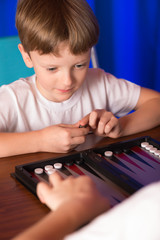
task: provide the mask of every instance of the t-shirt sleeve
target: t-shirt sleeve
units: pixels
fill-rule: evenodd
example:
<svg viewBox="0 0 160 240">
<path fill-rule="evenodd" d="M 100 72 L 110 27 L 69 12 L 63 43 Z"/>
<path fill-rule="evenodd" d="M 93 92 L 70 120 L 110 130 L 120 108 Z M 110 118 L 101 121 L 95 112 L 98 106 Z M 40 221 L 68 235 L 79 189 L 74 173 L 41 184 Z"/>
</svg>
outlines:
<svg viewBox="0 0 160 240">
<path fill-rule="evenodd" d="M 109 110 L 115 115 L 119 117 L 123 116 L 127 114 L 134 109 L 138 101 L 140 95 L 140 91 L 141 87 L 138 85 L 123 79 L 119 79 L 112 75 L 108 73 L 104 73 L 104 79 L 106 86 L 106 90 L 108 105 Z"/>
<path fill-rule="evenodd" d="M 4 85 L 0 89 L 0 131 L 3 132 L 9 131 L 10 127 L 11 129 L 12 127 L 17 120 L 15 112 L 15 109 L 13 107 L 13 99 L 12 94 L 8 88 L 8 87 Z"/>
</svg>

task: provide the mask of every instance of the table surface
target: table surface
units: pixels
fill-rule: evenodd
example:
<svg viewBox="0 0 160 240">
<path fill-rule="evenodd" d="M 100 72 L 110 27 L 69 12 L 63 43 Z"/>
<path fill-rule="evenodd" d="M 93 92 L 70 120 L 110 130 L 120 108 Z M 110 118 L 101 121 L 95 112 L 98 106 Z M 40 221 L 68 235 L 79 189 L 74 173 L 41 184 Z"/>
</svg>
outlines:
<svg viewBox="0 0 160 240">
<path fill-rule="evenodd" d="M 4 158 L 0 158 L 0 239 L 10 239 L 20 232 L 26 228 L 30 226 L 48 213 L 49 209 L 45 205 L 41 204 L 39 200 L 21 184 L 17 180 L 12 178 L 10 174 L 14 172 L 15 166 L 36 161 L 42 160 L 48 158 L 55 157 L 59 157 L 65 154 L 45 153 L 37 153 L 33 154 L 28 154 L 9 157 Z M 106 138 L 102 139 L 92 147 L 99 147 L 113 143 L 127 140 L 132 139 L 139 137 L 146 136 L 150 136 L 156 140 L 160 141 L 160 126 L 151 130 L 128 136 L 116 139 Z"/>
</svg>

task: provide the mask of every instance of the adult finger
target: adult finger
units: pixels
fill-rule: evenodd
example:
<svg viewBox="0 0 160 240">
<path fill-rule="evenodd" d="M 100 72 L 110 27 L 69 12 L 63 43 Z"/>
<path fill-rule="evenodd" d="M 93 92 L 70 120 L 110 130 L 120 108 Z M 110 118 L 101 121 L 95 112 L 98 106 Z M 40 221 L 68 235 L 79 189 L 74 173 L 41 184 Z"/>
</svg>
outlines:
<svg viewBox="0 0 160 240">
<path fill-rule="evenodd" d="M 57 186 L 64 180 L 62 176 L 56 171 L 57 172 L 52 173 L 54 174 L 49 175 L 49 181 L 53 187 L 56 187 Z"/>
<path fill-rule="evenodd" d="M 44 182 L 41 182 L 37 184 L 37 190 L 36 188 L 37 195 L 41 202 L 45 204 L 46 202 L 46 197 L 50 194 L 51 190 L 51 186 L 48 186 L 50 185 Z"/>
</svg>

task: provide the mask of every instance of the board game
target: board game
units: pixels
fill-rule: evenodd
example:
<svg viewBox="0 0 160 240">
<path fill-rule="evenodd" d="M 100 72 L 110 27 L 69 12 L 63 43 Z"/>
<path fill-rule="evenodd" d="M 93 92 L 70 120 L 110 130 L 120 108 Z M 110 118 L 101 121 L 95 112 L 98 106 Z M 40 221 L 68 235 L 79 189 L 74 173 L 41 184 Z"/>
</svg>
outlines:
<svg viewBox="0 0 160 240">
<path fill-rule="evenodd" d="M 120 142 L 108 145 L 101 148 L 95 148 L 86 150 L 65 156 L 58 158 L 44 159 L 43 161 L 39 161 L 16 166 L 15 169 L 14 176 L 26 187 L 34 194 L 36 195 L 36 187 L 39 181 L 44 181 L 48 182 L 49 175 L 55 171 L 57 171 L 65 178 L 72 175 L 76 177 L 83 175 L 87 175 L 91 177 L 99 190 L 105 197 L 109 199 L 111 205 L 113 206 L 122 201 L 135 192 L 147 184 L 160 180 L 160 143 L 148 136 L 134 139 L 128 141 Z"/>
</svg>

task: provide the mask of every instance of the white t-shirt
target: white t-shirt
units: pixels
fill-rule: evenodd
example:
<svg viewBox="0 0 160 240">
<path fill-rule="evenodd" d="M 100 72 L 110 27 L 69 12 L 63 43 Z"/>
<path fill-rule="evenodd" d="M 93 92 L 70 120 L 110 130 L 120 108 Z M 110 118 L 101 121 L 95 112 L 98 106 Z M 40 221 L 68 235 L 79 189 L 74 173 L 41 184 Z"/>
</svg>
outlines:
<svg viewBox="0 0 160 240">
<path fill-rule="evenodd" d="M 159 227 L 160 219 L 160 182 L 156 182 L 158 183 L 153 183 L 143 188 L 128 199 L 117 205 L 114 208 L 98 217 L 85 227 L 78 231 L 65 238 L 65 240 L 127 240 L 160 240 L 160 225 Z"/>
<path fill-rule="evenodd" d="M 85 80 L 81 87 L 72 95 L 70 99 L 60 103 L 50 101 L 43 97 L 36 86 L 35 75 L 32 76 L 25 79 L 20 79 L 8 85 L 3 85 L 0 89 L 0 132 L 20 132 L 38 130 L 48 126 L 62 123 L 65 124 L 73 124 L 77 122 L 89 113 L 95 109 L 105 109 L 112 112 L 115 116 L 122 116 L 133 110 L 137 103 L 140 93 L 140 87 L 137 85 L 122 79 L 118 79 L 112 75 L 107 73 L 100 69 L 89 69 Z"/>
</svg>

